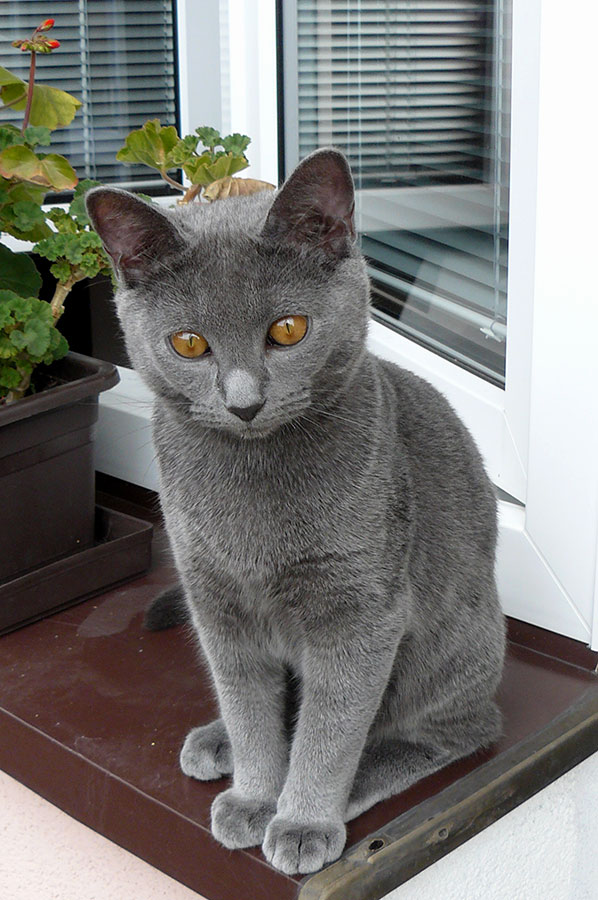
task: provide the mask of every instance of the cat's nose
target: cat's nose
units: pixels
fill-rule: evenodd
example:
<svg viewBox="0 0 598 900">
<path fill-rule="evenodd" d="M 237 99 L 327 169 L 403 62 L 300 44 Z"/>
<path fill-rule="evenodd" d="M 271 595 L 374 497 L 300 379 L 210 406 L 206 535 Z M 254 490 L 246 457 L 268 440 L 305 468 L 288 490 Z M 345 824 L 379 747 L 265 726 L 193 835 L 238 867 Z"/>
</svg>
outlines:
<svg viewBox="0 0 598 900">
<path fill-rule="evenodd" d="M 229 411 L 240 418 L 244 421 L 248 421 L 252 420 L 263 406 L 265 401 L 263 401 L 251 405 L 242 407 L 238 406 L 231 406 L 227 407 Z"/>
</svg>

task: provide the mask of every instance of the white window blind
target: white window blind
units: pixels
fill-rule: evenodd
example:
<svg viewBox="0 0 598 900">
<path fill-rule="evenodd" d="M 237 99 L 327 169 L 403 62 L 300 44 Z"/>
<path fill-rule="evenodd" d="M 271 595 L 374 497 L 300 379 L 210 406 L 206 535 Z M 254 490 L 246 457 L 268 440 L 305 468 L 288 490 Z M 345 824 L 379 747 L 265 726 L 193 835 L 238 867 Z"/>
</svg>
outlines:
<svg viewBox="0 0 598 900">
<path fill-rule="evenodd" d="M 82 101 L 83 105 L 69 126 L 53 132 L 52 150 L 67 156 L 79 176 L 148 189 L 154 184 L 164 184 L 144 166 L 125 166 L 114 159 L 129 131 L 141 127 L 146 120 L 158 117 L 164 125 L 176 124 L 176 99 L 173 3 L 160 0 L 111 0 L 59 0 L 50 4 L 45 0 L 20 0 L 0 7 L 0 63 L 27 82 L 30 56 L 11 47 L 11 40 L 26 38 L 50 14 L 55 20 L 55 28 L 47 35 L 60 41 L 61 47 L 50 55 L 38 55 L 36 81 L 66 90 Z M 15 111 L 0 109 L 0 121 L 15 120 Z"/>
<path fill-rule="evenodd" d="M 488 4 L 470 0 L 406 0 L 394 3 L 377 0 L 338 2 L 331 0 L 298 0 L 299 97 L 299 127 L 301 156 L 325 142 L 347 146 L 352 167 L 362 187 L 403 184 L 443 183 L 460 178 L 481 179 L 489 160 L 484 135 L 484 122 L 490 111 L 487 96 L 489 55 L 485 40 L 492 21 Z"/>
<path fill-rule="evenodd" d="M 342 148 L 349 158 L 358 190 L 358 222 L 364 251 L 372 262 L 377 314 L 389 324 L 502 386 L 504 380 L 508 239 L 509 73 L 510 8 L 506 0 L 297 0 L 292 32 L 296 45 L 295 72 L 287 81 L 286 115 L 296 116 L 296 148 L 287 148 L 289 163 L 326 144 Z"/>
</svg>

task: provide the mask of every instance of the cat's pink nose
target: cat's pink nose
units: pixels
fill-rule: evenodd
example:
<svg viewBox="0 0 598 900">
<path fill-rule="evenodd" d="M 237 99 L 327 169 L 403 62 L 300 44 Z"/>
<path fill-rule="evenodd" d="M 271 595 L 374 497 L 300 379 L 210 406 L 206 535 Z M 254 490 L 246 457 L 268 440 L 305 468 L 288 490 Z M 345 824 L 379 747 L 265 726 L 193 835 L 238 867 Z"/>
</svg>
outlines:
<svg viewBox="0 0 598 900">
<path fill-rule="evenodd" d="M 264 401 L 248 406 L 243 407 L 233 406 L 227 407 L 229 411 L 240 418 L 244 421 L 248 421 L 252 420 L 263 406 L 265 401 Z"/>
</svg>

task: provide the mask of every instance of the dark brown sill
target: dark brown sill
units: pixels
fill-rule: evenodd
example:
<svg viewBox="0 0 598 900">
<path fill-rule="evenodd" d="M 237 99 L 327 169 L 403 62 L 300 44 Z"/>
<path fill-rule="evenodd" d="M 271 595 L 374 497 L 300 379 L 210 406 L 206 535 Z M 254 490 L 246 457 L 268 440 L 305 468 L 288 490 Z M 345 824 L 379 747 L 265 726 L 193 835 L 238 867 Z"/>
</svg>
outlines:
<svg viewBox="0 0 598 900">
<path fill-rule="evenodd" d="M 226 783 L 201 784 L 183 776 L 178 767 L 178 751 L 187 731 L 215 715 L 209 679 L 201 667 L 191 631 L 183 627 L 153 634 L 142 630 L 142 611 L 158 592 L 176 580 L 163 531 L 156 527 L 153 568 L 138 580 L 0 638 L 0 767 L 69 814 L 211 900 L 318 900 L 366 900 L 380 897 L 476 833 L 598 749 L 598 680 L 594 672 L 598 655 L 569 640 L 512 620 L 510 624 L 510 646 L 500 698 L 505 716 L 505 734 L 496 748 L 450 766 L 351 822 L 344 858 L 318 874 L 304 878 L 286 876 L 268 866 L 258 849 L 229 852 L 214 841 L 209 830 L 209 804 Z M 136 515 L 150 503 L 154 520 L 158 517 L 155 495 L 103 479 L 99 500 Z"/>
</svg>

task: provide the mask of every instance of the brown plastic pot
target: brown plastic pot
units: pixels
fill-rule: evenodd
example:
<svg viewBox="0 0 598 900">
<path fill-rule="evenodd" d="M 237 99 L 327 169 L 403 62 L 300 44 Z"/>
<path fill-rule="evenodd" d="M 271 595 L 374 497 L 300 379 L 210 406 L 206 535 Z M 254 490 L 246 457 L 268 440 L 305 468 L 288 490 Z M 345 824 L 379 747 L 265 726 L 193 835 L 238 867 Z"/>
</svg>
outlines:
<svg viewBox="0 0 598 900">
<path fill-rule="evenodd" d="M 92 441 L 98 413 L 98 394 L 118 383 L 119 377 L 114 365 L 70 352 L 65 358 L 48 367 L 44 376 L 45 383 L 37 393 L 12 404 L 0 407 L 0 584 L 73 553 L 93 546 L 95 529 L 95 491 Z"/>
</svg>

